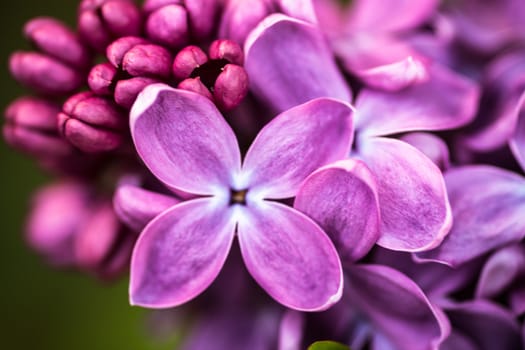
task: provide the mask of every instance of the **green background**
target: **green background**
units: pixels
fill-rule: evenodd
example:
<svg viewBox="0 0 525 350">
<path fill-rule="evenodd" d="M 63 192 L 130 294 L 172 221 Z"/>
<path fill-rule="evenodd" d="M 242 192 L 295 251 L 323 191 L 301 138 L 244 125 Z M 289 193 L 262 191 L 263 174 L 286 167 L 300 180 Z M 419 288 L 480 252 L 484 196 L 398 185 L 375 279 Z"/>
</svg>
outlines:
<svg viewBox="0 0 525 350">
<path fill-rule="evenodd" d="M 10 149 L 2 140 L 0 144 L 0 220 L 1 224 L 0 235 L 0 346 L 4 349 L 29 349 L 52 350 L 113 349 L 174 349 L 174 336 L 154 336 L 146 328 L 147 314 L 145 310 L 128 306 L 127 280 L 111 285 L 103 285 L 92 278 L 71 272 L 57 271 L 48 266 L 24 244 L 23 225 L 30 195 L 37 188 L 49 180 L 29 158 Z M 22 35 L 23 24 L 31 18 L 44 15 L 56 17 L 73 26 L 75 21 L 77 1 L 71 0 L 18 0 L 14 1 L 2 1 L 0 7 L 2 41 L 1 46 L 0 108 L 4 109 L 11 100 L 25 92 L 10 76 L 7 69 L 9 54 L 18 49 L 27 49 L 28 45 Z"/>
</svg>

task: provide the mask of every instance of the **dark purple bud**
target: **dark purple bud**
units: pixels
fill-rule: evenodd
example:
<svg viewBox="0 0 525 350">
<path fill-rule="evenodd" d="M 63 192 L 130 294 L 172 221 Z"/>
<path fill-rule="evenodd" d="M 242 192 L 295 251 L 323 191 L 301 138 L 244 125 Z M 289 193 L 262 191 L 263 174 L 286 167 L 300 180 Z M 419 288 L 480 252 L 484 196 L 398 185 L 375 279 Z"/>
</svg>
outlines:
<svg viewBox="0 0 525 350">
<path fill-rule="evenodd" d="M 173 64 L 172 71 L 176 79 L 184 79 L 189 78 L 194 70 L 204 64 L 208 61 L 208 57 L 203 50 L 196 46 L 187 46 L 178 53 L 175 58 Z"/>
<path fill-rule="evenodd" d="M 92 92 L 84 92 L 73 96 L 64 104 L 63 111 L 58 117 L 58 123 L 60 132 L 69 142 L 85 152 L 89 153 L 109 151 L 116 149 L 122 144 L 123 140 L 125 127 L 127 123 L 125 113 L 112 101 L 106 98 L 94 95 Z"/>
<path fill-rule="evenodd" d="M 33 97 L 23 97 L 16 100 L 9 105 L 5 113 L 6 123 L 3 129 L 4 137 L 7 143 L 13 147 L 30 154 L 38 157 L 61 156 L 65 156 L 73 153 L 73 148 L 64 140 L 60 136 L 57 129 L 57 116 L 60 111 L 60 107 L 46 100 Z"/>
<path fill-rule="evenodd" d="M 148 85 L 160 82 L 157 80 L 152 78 L 142 77 L 136 77 L 128 79 L 119 81 L 116 85 L 114 93 L 114 99 L 117 104 L 127 109 L 130 109 L 136 99 L 138 94 L 142 91 L 142 89 Z"/>
<path fill-rule="evenodd" d="M 113 89 L 114 81 L 116 78 L 117 73 L 117 69 L 110 63 L 102 63 L 93 67 L 88 76 L 88 84 L 91 90 L 95 93 L 99 95 L 111 96 L 113 93 Z"/>
<path fill-rule="evenodd" d="M 242 48 L 236 43 L 230 40 L 214 40 L 210 46 L 209 51 L 209 55 L 210 59 L 217 60 L 225 59 L 229 62 L 237 65 L 242 66 L 244 62 L 244 54 Z"/>
<path fill-rule="evenodd" d="M 111 251 L 116 242 L 121 226 L 112 208 L 111 202 L 105 201 L 96 206 L 92 211 L 88 219 L 81 227 L 75 238 L 74 247 L 76 262 L 78 266 L 86 269 L 95 271 L 104 261 Z"/>
<path fill-rule="evenodd" d="M 11 74 L 22 84 L 40 93 L 47 95 L 66 95 L 71 93 L 80 87 L 84 81 L 84 75 L 80 72 L 47 55 L 34 52 L 16 52 L 10 56 L 9 66 Z"/>
<path fill-rule="evenodd" d="M 42 52 L 74 67 L 81 68 L 85 68 L 90 64 L 92 56 L 89 50 L 68 27 L 61 22 L 52 18 L 40 17 L 27 22 L 24 28 L 25 36 Z"/>
<path fill-rule="evenodd" d="M 117 246 L 113 250 L 102 266 L 99 267 L 96 272 L 98 277 L 104 280 L 113 280 L 118 277 L 128 269 L 134 245 L 137 237 L 124 230 L 120 235 L 122 236 L 117 243 Z"/>
<path fill-rule="evenodd" d="M 153 41 L 171 48 L 180 48 L 187 44 L 189 40 L 189 31 L 187 19 L 187 13 L 185 7 L 175 4 L 171 4 L 159 8 L 150 13 L 146 22 L 146 35 Z"/>
<path fill-rule="evenodd" d="M 157 45 L 150 44 L 148 45 L 137 45 L 127 52 L 122 62 L 122 69 L 129 74 L 133 76 L 152 76 L 167 79 L 170 77 L 171 71 L 171 65 L 172 57 L 169 51 L 162 47 Z"/>
<path fill-rule="evenodd" d="M 85 0 L 80 3 L 78 24 L 80 34 L 92 47 L 100 52 L 104 52 L 105 48 L 115 39 L 125 36 L 136 36 L 140 34 L 142 24 L 141 13 L 138 7 L 130 0 Z"/>
<path fill-rule="evenodd" d="M 106 51 L 106 55 L 109 61 L 116 67 L 121 67 L 125 54 L 135 46 L 142 44 L 148 44 L 149 42 L 143 38 L 130 36 L 120 38 L 113 42 L 107 47 Z"/>
<path fill-rule="evenodd" d="M 213 91 L 214 100 L 219 109 L 226 110 L 230 110 L 238 106 L 248 93 L 248 76 L 244 68 L 240 66 L 232 64 L 227 64 L 216 79 Z"/>
<path fill-rule="evenodd" d="M 197 78 L 189 78 L 184 80 L 180 83 L 178 84 L 177 88 L 189 91 L 191 91 L 206 97 L 212 101 L 214 101 L 211 93 L 207 87 L 202 83 L 199 77 L 195 77 Z"/>
</svg>

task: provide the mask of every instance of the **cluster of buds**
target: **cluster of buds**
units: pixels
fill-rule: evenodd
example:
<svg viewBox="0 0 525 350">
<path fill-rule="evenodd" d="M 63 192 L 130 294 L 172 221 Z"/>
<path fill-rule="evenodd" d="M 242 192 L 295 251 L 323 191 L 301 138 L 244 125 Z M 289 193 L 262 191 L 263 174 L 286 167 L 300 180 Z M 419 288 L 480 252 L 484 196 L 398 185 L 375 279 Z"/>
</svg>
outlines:
<svg viewBox="0 0 525 350">
<path fill-rule="evenodd" d="M 36 94 L 19 98 L 6 108 L 3 132 L 7 143 L 33 157 L 59 180 L 36 193 L 27 226 L 27 242 L 52 264 L 76 268 L 102 278 L 115 279 L 130 270 L 130 303 L 149 308 L 170 308 L 178 321 L 190 318 L 193 326 L 181 345 L 183 349 L 301 349 L 323 338 L 340 342 L 319 344 L 328 348 L 420 350 L 425 349 L 517 349 L 525 347 L 525 223 L 523 212 L 525 205 L 525 3 L 521 0 L 396 1 L 356 0 L 350 3 L 334 0 L 146 0 L 141 6 L 130 0 L 82 0 L 78 12 L 78 34 L 56 20 L 42 17 L 29 21 L 24 30 L 36 51 L 14 53 L 9 60 L 12 76 Z"/>
</svg>

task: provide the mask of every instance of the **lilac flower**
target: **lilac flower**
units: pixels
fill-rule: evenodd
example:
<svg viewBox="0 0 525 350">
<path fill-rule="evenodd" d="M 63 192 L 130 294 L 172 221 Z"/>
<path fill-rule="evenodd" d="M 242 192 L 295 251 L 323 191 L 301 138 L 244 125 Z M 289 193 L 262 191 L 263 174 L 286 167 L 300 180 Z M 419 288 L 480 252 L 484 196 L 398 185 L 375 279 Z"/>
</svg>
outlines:
<svg viewBox="0 0 525 350">
<path fill-rule="evenodd" d="M 438 245 L 448 232 L 451 224 L 451 215 L 442 175 L 438 168 L 419 151 L 408 144 L 385 136 L 416 130 L 439 130 L 457 127 L 466 123 L 474 116 L 478 96 L 477 89 L 472 83 L 437 65 L 428 81 L 392 93 L 364 88 L 356 99 L 356 142 L 349 157 L 363 161 L 362 166 L 349 165 L 328 167 L 312 175 L 312 179 L 322 172 L 331 179 L 341 174 L 341 168 L 346 168 L 346 175 L 342 175 L 338 183 L 346 183 L 348 188 L 340 186 L 331 188 L 331 182 L 319 183 L 310 189 L 308 179 L 297 195 L 296 206 L 320 223 L 339 221 L 339 226 L 344 226 L 340 208 L 352 205 L 359 212 L 361 203 L 357 202 L 350 203 L 354 183 L 361 182 L 362 190 L 377 193 L 378 203 L 374 205 L 374 196 L 367 195 L 368 200 L 362 204 L 362 208 L 372 208 L 381 219 L 375 229 L 366 225 L 367 217 L 357 215 L 363 227 L 367 227 L 373 232 L 380 230 L 379 245 L 397 250 L 416 251 L 427 250 Z M 271 15 L 252 32 L 245 45 L 247 58 L 245 65 L 256 93 L 279 111 L 312 98 L 326 96 L 350 100 L 350 91 L 336 67 L 320 32 L 310 24 L 280 15 Z M 354 178 L 373 177 L 373 181 L 362 182 Z M 447 94 L 434 95 L 436 90 L 447 90 Z M 301 80 L 300 88 L 295 88 L 299 77 L 309 77 Z M 346 226 L 351 231 L 359 235 L 359 229 Z M 363 169 L 360 174 L 354 174 L 352 169 Z M 287 55 L 275 54 L 285 51 L 285 44 L 287 48 Z M 263 64 L 272 60 L 272 66 Z M 312 209 L 319 205 L 323 210 Z M 301 201 L 304 192 L 306 199 Z"/>
<path fill-rule="evenodd" d="M 241 158 L 234 134 L 213 104 L 206 97 L 181 90 L 175 90 L 163 85 L 151 85 L 141 93 L 131 112 L 131 129 L 137 152 L 153 174 L 170 188 L 198 196 L 164 211 L 145 228 L 135 248 L 132 260 L 130 290 L 132 304 L 158 308 L 179 305 L 201 293 L 216 277 L 225 261 L 236 231 L 245 263 L 251 275 L 269 294 L 283 305 L 300 310 L 320 310 L 329 307 L 340 298 L 342 285 L 341 266 L 335 250 L 328 237 L 312 220 L 295 210 L 271 199 L 282 199 L 294 196 L 300 184 L 308 174 L 320 166 L 344 157 L 350 147 L 352 131 L 351 110 L 347 105 L 330 99 L 319 99 L 286 111 L 277 117 L 260 132 L 248 151 L 241 168 Z"/>
</svg>

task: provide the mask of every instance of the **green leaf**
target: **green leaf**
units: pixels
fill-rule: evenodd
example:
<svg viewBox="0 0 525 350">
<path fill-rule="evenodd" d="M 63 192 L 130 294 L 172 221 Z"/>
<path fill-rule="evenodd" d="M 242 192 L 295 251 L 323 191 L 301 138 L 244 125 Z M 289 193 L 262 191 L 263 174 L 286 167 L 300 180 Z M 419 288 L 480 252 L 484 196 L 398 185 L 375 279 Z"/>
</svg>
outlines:
<svg viewBox="0 0 525 350">
<path fill-rule="evenodd" d="M 350 350 L 350 348 L 340 343 L 339 343 L 332 341 L 317 341 L 309 346 L 308 350 Z"/>
</svg>

